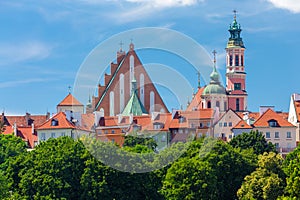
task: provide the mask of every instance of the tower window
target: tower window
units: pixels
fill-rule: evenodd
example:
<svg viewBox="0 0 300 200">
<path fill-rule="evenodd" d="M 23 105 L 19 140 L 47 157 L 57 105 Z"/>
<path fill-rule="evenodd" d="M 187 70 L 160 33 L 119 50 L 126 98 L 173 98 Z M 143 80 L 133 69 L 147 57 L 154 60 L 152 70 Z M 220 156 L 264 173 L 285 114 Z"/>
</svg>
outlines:
<svg viewBox="0 0 300 200">
<path fill-rule="evenodd" d="M 220 107 L 220 102 L 218 100 L 216 103 L 216 107 Z"/>
<path fill-rule="evenodd" d="M 234 90 L 241 90 L 241 83 L 234 83 Z"/>
<path fill-rule="evenodd" d="M 240 111 L 240 99 L 237 98 L 236 101 L 236 111 Z"/>
<path fill-rule="evenodd" d="M 233 64 L 233 56 L 231 54 L 229 60 L 229 65 L 232 66 Z"/>
<path fill-rule="evenodd" d="M 241 66 L 244 66 L 244 59 L 242 54 L 241 57 Z"/>
<path fill-rule="evenodd" d="M 235 66 L 239 66 L 239 55 L 235 55 Z"/>
<path fill-rule="evenodd" d="M 210 100 L 207 104 L 207 108 L 211 108 L 211 103 Z"/>
</svg>

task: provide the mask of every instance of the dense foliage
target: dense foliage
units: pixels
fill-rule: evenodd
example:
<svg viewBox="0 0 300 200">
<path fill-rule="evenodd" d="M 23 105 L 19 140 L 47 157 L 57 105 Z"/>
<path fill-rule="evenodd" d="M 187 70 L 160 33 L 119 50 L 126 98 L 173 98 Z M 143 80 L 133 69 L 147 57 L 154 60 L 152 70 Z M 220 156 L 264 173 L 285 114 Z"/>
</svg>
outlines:
<svg viewBox="0 0 300 200">
<path fill-rule="evenodd" d="M 262 154 L 265 152 L 276 152 L 275 144 L 274 146 L 271 142 L 267 142 L 264 136 L 260 131 L 259 133 L 256 129 L 256 131 L 250 131 L 250 133 L 242 133 L 242 134 L 235 137 L 228 143 L 235 148 L 247 149 L 252 148 L 253 148 L 255 154 L 260 155 L 258 154 Z"/>
<path fill-rule="evenodd" d="M 300 199 L 300 148 L 289 154 L 286 160 L 282 159 L 280 155 L 272 152 L 269 147 L 265 148 L 266 153 L 258 152 L 255 145 L 233 145 L 217 140 L 201 138 L 190 143 L 177 143 L 158 153 L 154 153 L 147 143 L 131 137 L 125 150 L 111 143 L 105 143 L 89 138 L 83 138 L 79 140 L 74 140 L 68 137 L 62 137 L 41 143 L 34 151 L 26 151 L 25 144 L 22 140 L 11 135 L 0 135 L 0 156 L 1 160 L 0 167 L 0 199 L 145 199 L 261 199 Z M 258 140 L 265 144 L 259 135 L 257 135 Z"/>
<path fill-rule="evenodd" d="M 282 167 L 283 158 L 279 155 L 274 153 L 275 152 L 267 153 L 265 152 L 264 154 L 259 156 L 258 167 L 254 172 L 249 175 L 245 177 L 245 181 L 242 185 L 238 192 L 239 199 L 258 199 L 271 200 L 275 200 L 283 194 L 285 184 L 284 179 L 285 181 L 285 176 Z"/>
</svg>

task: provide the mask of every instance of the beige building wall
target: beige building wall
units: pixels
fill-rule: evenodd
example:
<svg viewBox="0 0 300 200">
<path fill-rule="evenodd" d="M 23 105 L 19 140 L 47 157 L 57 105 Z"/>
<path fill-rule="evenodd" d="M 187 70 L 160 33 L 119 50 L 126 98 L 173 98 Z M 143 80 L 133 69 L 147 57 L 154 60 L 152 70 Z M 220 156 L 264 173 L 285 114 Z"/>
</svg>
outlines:
<svg viewBox="0 0 300 200">
<path fill-rule="evenodd" d="M 257 131 L 262 132 L 265 137 L 267 141 L 269 141 L 274 144 L 275 144 L 279 152 L 279 153 L 283 153 L 288 152 L 292 150 L 296 147 L 296 127 L 265 127 L 261 128 L 257 127 L 253 129 L 255 130 L 259 130 Z M 276 132 L 277 132 L 279 137 L 276 138 Z M 288 132 L 290 132 L 290 139 L 288 136 Z"/>
<path fill-rule="evenodd" d="M 43 141 L 45 141 L 51 138 L 56 138 L 64 136 L 68 136 L 74 138 L 72 139 L 77 139 L 83 136 L 84 135 L 88 135 L 91 133 L 88 131 L 73 129 L 48 129 L 46 130 L 37 130 L 38 138 L 38 144 Z"/>
<path fill-rule="evenodd" d="M 78 112 L 82 114 L 84 113 L 84 108 L 83 104 L 82 106 L 77 105 L 79 106 L 57 106 L 57 112 L 61 112 L 72 111 L 75 113 L 76 112 Z"/>
<path fill-rule="evenodd" d="M 228 110 L 214 126 L 214 137 L 217 138 L 222 138 L 223 136 L 223 140 L 225 138 L 228 140 L 230 140 L 232 136 L 232 132 L 231 129 L 239 123 L 241 119 L 234 111 L 230 110 Z"/>
</svg>

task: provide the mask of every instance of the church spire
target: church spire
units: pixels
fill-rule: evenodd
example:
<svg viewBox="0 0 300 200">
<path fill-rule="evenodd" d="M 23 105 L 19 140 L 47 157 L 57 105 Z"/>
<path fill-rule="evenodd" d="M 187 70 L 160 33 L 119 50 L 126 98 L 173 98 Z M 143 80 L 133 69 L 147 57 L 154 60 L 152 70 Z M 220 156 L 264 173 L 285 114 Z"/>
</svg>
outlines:
<svg viewBox="0 0 300 200">
<path fill-rule="evenodd" d="M 233 21 L 230 25 L 229 27 L 230 37 L 227 46 L 227 48 L 234 47 L 240 47 L 244 48 L 244 45 L 240 34 L 241 34 L 242 29 L 240 24 L 238 24 L 237 19 L 237 11 L 235 10 L 232 12 L 234 13 L 234 17 Z"/>
</svg>

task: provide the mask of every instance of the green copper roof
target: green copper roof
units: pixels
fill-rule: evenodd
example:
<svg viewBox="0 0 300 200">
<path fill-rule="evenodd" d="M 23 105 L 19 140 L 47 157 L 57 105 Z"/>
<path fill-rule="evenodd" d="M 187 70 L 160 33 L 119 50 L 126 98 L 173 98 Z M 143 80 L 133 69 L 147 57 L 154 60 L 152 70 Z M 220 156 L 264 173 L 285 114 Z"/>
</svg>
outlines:
<svg viewBox="0 0 300 200">
<path fill-rule="evenodd" d="M 136 82 L 135 77 L 132 81 L 132 94 L 126 106 L 123 111 L 122 115 L 125 116 L 130 116 L 132 113 L 135 116 L 139 116 L 144 114 L 148 114 L 145 108 L 138 97 L 136 87 Z"/>
<path fill-rule="evenodd" d="M 221 84 L 219 78 L 220 77 L 219 74 L 216 69 L 216 67 L 214 64 L 213 71 L 210 76 L 211 82 L 210 80 L 210 84 L 206 86 L 202 94 L 204 95 L 215 94 L 226 94 L 226 90 L 225 89 Z"/>
<path fill-rule="evenodd" d="M 227 44 L 227 48 L 232 48 L 236 47 L 238 48 L 240 47 L 245 48 L 241 37 L 240 35 L 242 30 L 241 27 L 241 25 L 237 23 L 236 16 L 235 16 L 233 21 L 232 24 L 230 24 L 229 28 L 230 36 L 229 40 Z"/>
</svg>

